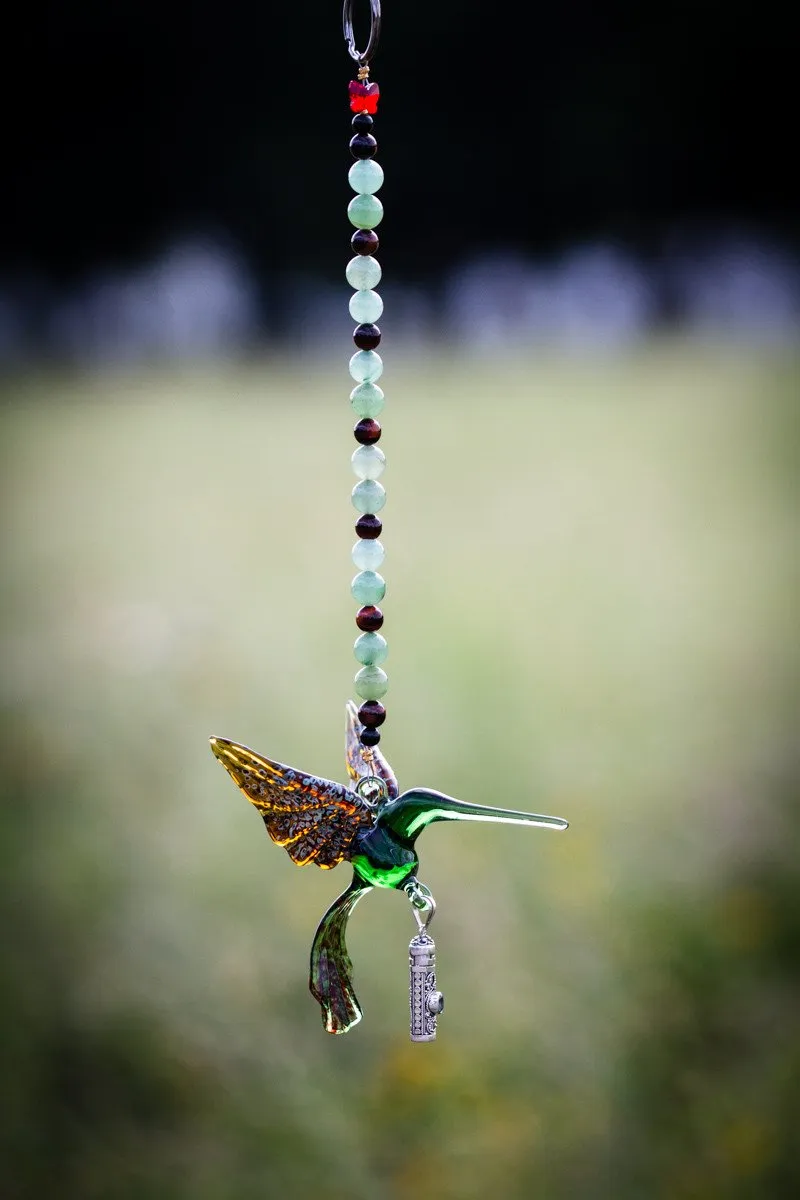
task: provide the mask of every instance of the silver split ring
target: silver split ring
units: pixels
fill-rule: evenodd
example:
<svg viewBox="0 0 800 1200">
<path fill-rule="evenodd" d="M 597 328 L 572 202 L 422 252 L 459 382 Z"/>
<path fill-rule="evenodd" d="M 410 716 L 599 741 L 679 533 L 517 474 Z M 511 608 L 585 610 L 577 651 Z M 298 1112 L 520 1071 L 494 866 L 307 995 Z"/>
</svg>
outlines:
<svg viewBox="0 0 800 1200">
<path fill-rule="evenodd" d="M 353 14 L 354 0 L 344 0 L 343 11 L 343 31 L 350 56 L 361 66 L 367 65 L 372 58 L 377 48 L 381 26 L 381 0 L 369 0 L 370 6 L 370 26 L 369 37 L 366 48 L 362 53 L 356 46 L 353 22 Z"/>
</svg>

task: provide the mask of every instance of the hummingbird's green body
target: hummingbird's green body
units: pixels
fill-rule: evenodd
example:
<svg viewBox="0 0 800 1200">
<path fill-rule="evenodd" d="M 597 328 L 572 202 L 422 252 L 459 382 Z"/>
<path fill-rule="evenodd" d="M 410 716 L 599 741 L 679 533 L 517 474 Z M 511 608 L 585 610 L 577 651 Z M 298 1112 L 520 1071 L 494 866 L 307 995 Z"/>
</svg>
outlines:
<svg viewBox="0 0 800 1200">
<path fill-rule="evenodd" d="M 418 858 L 412 847 L 401 841 L 379 822 L 372 830 L 357 837 L 354 852 L 349 856 L 357 876 L 369 887 L 400 888 L 406 880 L 416 872 L 419 864 Z"/>
</svg>

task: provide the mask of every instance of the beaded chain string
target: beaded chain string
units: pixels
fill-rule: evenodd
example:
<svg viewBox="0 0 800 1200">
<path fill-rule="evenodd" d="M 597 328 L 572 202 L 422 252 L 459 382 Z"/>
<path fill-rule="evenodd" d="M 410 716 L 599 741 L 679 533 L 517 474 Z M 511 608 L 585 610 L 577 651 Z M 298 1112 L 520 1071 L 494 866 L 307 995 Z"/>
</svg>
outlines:
<svg viewBox="0 0 800 1200">
<path fill-rule="evenodd" d="M 349 363 L 350 374 L 357 383 L 350 396 L 352 406 L 359 419 L 353 431 L 359 446 L 350 459 L 358 481 L 352 492 L 352 503 L 360 515 L 354 527 L 359 539 L 352 548 L 352 560 L 358 571 L 351 584 L 352 597 L 361 605 L 356 615 L 356 624 L 361 633 L 354 643 L 354 654 L 361 667 L 355 676 L 354 687 L 362 702 L 357 714 L 362 725 L 359 741 L 368 750 L 379 743 L 386 710 L 380 700 L 387 690 L 388 678 L 381 666 L 388 653 L 387 641 L 379 632 L 385 619 L 378 605 L 385 595 L 386 583 L 378 571 L 386 553 L 379 539 L 383 526 L 378 514 L 383 508 L 387 496 L 379 479 L 387 463 L 383 451 L 377 446 L 382 430 L 377 418 L 384 406 L 384 393 L 377 383 L 384 366 L 377 350 L 382 334 L 376 322 L 383 312 L 383 301 L 375 290 L 383 271 L 374 254 L 380 246 L 375 229 L 383 217 L 383 205 L 375 194 L 384 182 L 384 171 L 374 158 L 378 146 L 372 131 L 380 93 L 378 84 L 368 82 L 369 65 L 363 65 L 349 87 L 350 107 L 353 113 L 350 149 L 355 159 L 347 178 L 356 194 L 348 205 L 349 220 L 357 228 L 350 242 L 355 255 L 346 267 L 346 280 L 355 290 L 349 305 L 350 316 L 358 322 L 352 337 L 357 348 Z"/>
<path fill-rule="evenodd" d="M 353 685 L 362 702 L 359 710 L 348 700 L 345 756 L 349 785 L 324 779 L 271 759 L 227 738 L 211 737 L 211 751 L 261 816 L 271 839 L 300 867 L 313 862 L 325 871 L 349 861 L 353 872 L 349 886 L 332 902 L 319 923 L 311 946 L 308 987 L 319 1004 L 324 1028 L 332 1034 L 344 1034 L 362 1019 L 345 939 L 349 918 L 362 896 L 374 889 L 403 890 L 410 902 L 417 931 L 408 948 L 410 1036 L 414 1042 L 434 1041 L 444 999 L 436 984 L 436 946 L 428 930 L 437 907 L 429 888 L 418 879 L 417 838 L 430 823 L 441 821 L 478 821 L 565 829 L 566 820 L 461 801 L 430 788 L 412 788 L 404 792 L 378 746 L 386 713 L 381 701 L 389 683 L 381 665 L 388 654 L 380 608 L 387 586 L 378 571 L 384 560 L 381 513 L 387 496 L 379 480 L 387 462 L 378 444 L 382 430 L 377 418 L 384 407 L 384 394 L 378 384 L 384 366 L 378 352 L 383 301 L 376 290 L 382 270 L 374 255 L 380 245 L 375 229 L 384 214 L 377 194 L 385 173 L 374 158 L 378 145 L 372 131 L 379 98 L 378 84 L 369 82 L 369 60 L 377 44 L 381 20 L 381 0 L 370 0 L 370 35 L 365 51 L 357 50 L 352 25 L 353 0 L 344 0 L 343 27 L 349 54 L 358 64 L 358 78 L 348 84 L 353 130 L 349 181 L 355 195 L 348 205 L 354 255 L 346 267 L 346 278 L 354 290 L 348 308 L 357 325 L 353 335 L 356 348 L 348 366 L 356 385 L 349 398 L 358 419 L 353 432 L 358 445 L 351 458 L 357 480 L 351 498 L 358 515 L 352 558 L 358 572 L 351 582 L 352 595 L 359 605 L 354 653 L 360 666 Z"/>
</svg>

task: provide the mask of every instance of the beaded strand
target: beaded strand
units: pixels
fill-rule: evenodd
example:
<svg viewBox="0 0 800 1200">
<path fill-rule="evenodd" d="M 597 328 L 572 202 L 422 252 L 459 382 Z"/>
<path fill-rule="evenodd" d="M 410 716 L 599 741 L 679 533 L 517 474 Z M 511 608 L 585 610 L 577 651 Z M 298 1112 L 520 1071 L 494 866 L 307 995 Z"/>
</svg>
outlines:
<svg viewBox="0 0 800 1200">
<path fill-rule="evenodd" d="M 386 553 L 379 539 L 383 524 L 377 515 L 385 505 L 386 492 L 378 480 L 386 465 L 385 455 L 377 445 L 382 431 L 377 418 L 384 406 L 384 393 L 377 383 L 383 371 L 383 362 L 376 350 L 381 341 L 381 332 L 376 322 L 383 312 L 383 301 L 375 289 L 381 279 L 381 266 L 373 256 L 380 246 L 375 229 L 383 217 L 383 205 L 375 194 L 384 182 L 384 171 L 373 158 L 378 146 L 372 131 L 379 93 L 377 84 L 367 83 L 364 69 L 348 87 L 354 134 L 349 145 L 355 161 L 349 170 L 348 181 L 356 194 L 347 207 L 349 221 L 357 228 L 350 241 L 355 254 L 345 270 L 348 283 L 355 289 L 349 305 L 350 316 L 358 323 L 353 334 L 356 350 L 349 362 L 350 373 L 356 383 L 349 400 L 359 419 L 353 431 L 359 445 L 350 459 L 358 482 L 352 490 L 352 503 L 360 515 L 354 528 L 359 539 L 352 548 L 352 560 L 358 571 L 351 584 L 351 595 L 360 605 L 355 622 L 361 632 L 354 644 L 354 656 L 361 666 L 354 679 L 355 692 L 363 700 L 358 715 L 363 727 L 359 739 L 366 748 L 378 745 L 381 736 L 378 727 L 384 723 L 386 711 L 380 700 L 387 690 L 388 678 L 381 666 L 388 653 L 387 640 L 379 633 L 384 617 L 378 605 L 385 595 L 386 583 L 378 571 Z"/>
</svg>

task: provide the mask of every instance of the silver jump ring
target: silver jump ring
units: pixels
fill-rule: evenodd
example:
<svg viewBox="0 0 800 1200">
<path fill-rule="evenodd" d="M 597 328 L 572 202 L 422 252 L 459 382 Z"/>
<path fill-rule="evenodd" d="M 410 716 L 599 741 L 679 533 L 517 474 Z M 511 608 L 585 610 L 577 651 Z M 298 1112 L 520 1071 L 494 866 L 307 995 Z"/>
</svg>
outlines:
<svg viewBox="0 0 800 1200">
<path fill-rule="evenodd" d="M 426 932 L 435 915 L 436 909 L 436 901 L 431 897 L 424 911 L 425 915 L 423 918 L 416 906 L 412 906 L 412 913 L 420 933 Z"/>
<path fill-rule="evenodd" d="M 353 14 L 354 0 L 344 0 L 343 11 L 343 32 L 351 58 L 361 66 L 368 64 L 377 49 L 381 26 L 381 5 L 380 0 L 370 0 L 370 29 L 368 42 L 365 50 L 361 52 L 357 49 L 353 24 Z"/>
<path fill-rule="evenodd" d="M 412 906 L 412 913 L 420 933 L 425 932 L 432 921 L 436 911 L 436 902 L 428 887 L 420 882 L 413 876 L 404 886 L 404 890 Z"/>
</svg>

